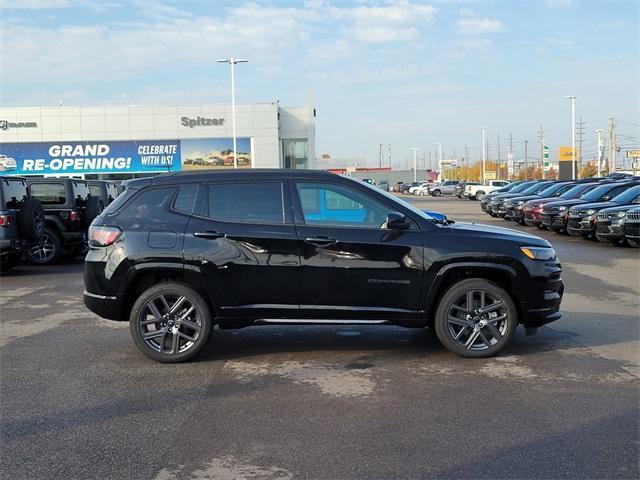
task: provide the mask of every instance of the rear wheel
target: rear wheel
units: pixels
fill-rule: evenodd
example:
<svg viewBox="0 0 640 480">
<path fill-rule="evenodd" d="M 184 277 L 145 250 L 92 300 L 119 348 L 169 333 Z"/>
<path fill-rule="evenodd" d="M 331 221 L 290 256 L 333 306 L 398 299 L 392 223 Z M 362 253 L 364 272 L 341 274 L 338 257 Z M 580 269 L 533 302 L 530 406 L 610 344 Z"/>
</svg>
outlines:
<svg viewBox="0 0 640 480">
<path fill-rule="evenodd" d="M 26 249 L 25 255 L 30 262 L 37 264 L 49 264 L 57 262 L 62 256 L 63 243 L 59 233 L 55 230 L 46 226 L 43 230 L 42 238 L 39 242 Z"/>
<path fill-rule="evenodd" d="M 441 191 L 439 190 L 435 190 L 433 191 L 432 192 L 432 196 L 437 197 L 441 196 Z"/>
<path fill-rule="evenodd" d="M 133 305 L 130 316 L 130 331 L 137 347 L 147 356 L 161 363 L 177 363 L 191 359 L 206 345 L 212 330 L 212 322 L 211 313 L 206 301 L 200 294 L 185 284 L 174 282 L 167 282 L 154 286 L 143 292 Z"/>
<path fill-rule="evenodd" d="M 506 346 L 514 335 L 518 320 L 516 308 L 509 294 L 498 285 L 487 280 L 478 278 L 463 280 L 455 284 L 447 290 L 441 300 L 436 313 L 435 324 L 436 334 L 438 338 L 447 349 L 463 357 L 488 357 L 496 354 Z"/>
<path fill-rule="evenodd" d="M 627 244 L 631 247 L 636 248 L 640 248 L 640 241 L 638 240 L 632 239 L 627 237 L 626 240 Z"/>
<path fill-rule="evenodd" d="M 485 197 L 486 195 L 484 191 L 478 191 L 475 196 L 475 199 L 479 201 L 482 201 Z"/>
</svg>

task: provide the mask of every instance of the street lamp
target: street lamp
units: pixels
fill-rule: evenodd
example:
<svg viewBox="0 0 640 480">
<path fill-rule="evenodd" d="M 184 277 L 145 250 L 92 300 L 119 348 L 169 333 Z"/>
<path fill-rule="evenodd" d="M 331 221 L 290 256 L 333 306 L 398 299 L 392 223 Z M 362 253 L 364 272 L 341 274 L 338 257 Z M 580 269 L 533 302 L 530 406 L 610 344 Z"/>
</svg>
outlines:
<svg viewBox="0 0 640 480">
<path fill-rule="evenodd" d="M 576 180 L 576 171 L 575 158 L 576 160 L 575 149 L 575 101 L 577 96 L 573 95 L 563 97 L 563 98 L 571 100 L 572 129 L 572 179 Z"/>
<path fill-rule="evenodd" d="M 217 63 L 229 63 L 231 71 L 231 87 L 232 109 L 232 128 L 234 160 L 234 168 L 238 168 L 237 159 L 237 148 L 236 125 L 235 96 L 235 84 L 234 69 L 234 65 L 238 63 L 247 63 L 248 60 L 231 57 L 228 59 L 221 59 L 217 60 Z"/>
<path fill-rule="evenodd" d="M 486 161 L 486 127 L 476 127 L 482 130 L 482 182 L 484 185 L 485 181 Z"/>
<path fill-rule="evenodd" d="M 596 129 L 595 131 L 597 135 L 597 176 L 600 176 L 604 166 L 602 160 L 603 155 L 603 151 L 601 135 L 603 131 L 602 129 Z"/>
<path fill-rule="evenodd" d="M 442 180 L 442 143 L 440 142 L 435 142 L 434 144 L 438 146 L 438 176 L 439 174 Z"/>
<path fill-rule="evenodd" d="M 411 147 L 410 150 L 413 150 L 413 162 L 414 178 L 414 182 L 417 182 L 417 151 L 421 149 L 418 147 Z"/>
</svg>

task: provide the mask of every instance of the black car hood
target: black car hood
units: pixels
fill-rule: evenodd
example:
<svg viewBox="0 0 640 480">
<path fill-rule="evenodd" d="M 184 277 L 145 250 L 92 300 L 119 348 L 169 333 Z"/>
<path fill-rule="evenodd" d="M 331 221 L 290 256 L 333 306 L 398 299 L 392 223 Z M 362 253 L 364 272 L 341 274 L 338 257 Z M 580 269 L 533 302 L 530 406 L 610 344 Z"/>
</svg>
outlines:
<svg viewBox="0 0 640 480">
<path fill-rule="evenodd" d="M 576 199 L 572 199 L 570 200 L 563 200 L 551 202 L 546 203 L 545 207 L 552 207 L 565 206 L 569 207 L 575 205 L 586 203 L 588 203 L 584 200 Z"/>
<path fill-rule="evenodd" d="M 637 202 L 636 204 L 631 204 L 617 205 L 609 207 L 602 209 L 602 211 L 613 212 L 620 211 L 624 212 L 630 210 L 630 209 L 638 207 L 638 206 Z"/>
<path fill-rule="evenodd" d="M 549 247 L 550 243 L 546 240 L 531 234 L 512 229 L 481 224 L 462 222 L 456 222 L 455 224 L 447 226 L 457 233 L 466 234 L 473 236 L 481 237 L 485 239 L 495 239 L 512 241 L 524 245 L 538 246 L 545 247 Z"/>
<path fill-rule="evenodd" d="M 604 208 L 610 207 L 618 205 L 618 204 L 614 202 L 609 201 L 607 202 L 602 202 L 584 203 L 579 205 L 581 210 L 586 209 L 594 209 L 598 210 Z"/>
<path fill-rule="evenodd" d="M 537 195 L 527 195 L 525 196 L 521 196 L 517 197 L 509 198 L 510 200 L 519 201 L 525 201 L 541 198 Z"/>
</svg>

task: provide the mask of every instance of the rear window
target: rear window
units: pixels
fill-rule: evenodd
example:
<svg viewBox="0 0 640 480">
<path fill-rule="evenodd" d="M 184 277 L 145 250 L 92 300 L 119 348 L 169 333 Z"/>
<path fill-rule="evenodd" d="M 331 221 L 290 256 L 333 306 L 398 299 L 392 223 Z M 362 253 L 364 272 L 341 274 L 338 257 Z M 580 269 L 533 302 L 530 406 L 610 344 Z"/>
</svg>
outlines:
<svg viewBox="0 0 640 480">
<path fill-rule="evenodd" d="M 165 214 L 172 202 L 176 189 L 174 186 L 169 188 L 160 188 L 146 189 L 137 195 L 120 210 L 119 219 L 124 222 L 142 223 L 146 224 L 151 223 L 160 218 L 164 219 Z M 125 201 L 126 193 L 119 196 L 107 209 L 113 212 L 113 208 L 117 208 L 121 197 Z"/>
<path fill-rule="evenodd" d="M 59 183 L 32 183 L 29 187 L 31 195 L 39 200 L 44 205 L 60 205 L 66 203 L 65 184 L 61 182 Z"/>
<path fill-rule="evenodd" d="M 181 186 L 174 203 L 174 209 L 185 213 L 192 214 L 198 190 L 198 184 L 190 184 Z"/>
<path fill-rule="evenodd" d="M 207 189 L 208 197 L 205 207 L 205 215 L 213 219 L 229 222 L 246 222 L 284 224 L 283 188 L 281 182 L 258 182 L 256 183 L 244 183 L 210 184 Z"/>
<path fill-rule="evenodd" d="M 15 179 L 8 179 L 6 178 L 2 180 L 3 201 L 7 209 L 8 208 L 18 208 L 17 203 L 23 200 L 24 197 L 27 196 L 27 189 L 25 180 Z"/>
<path fill-rule="evenodd" d="M 99 185 L 90 184 L 89 187 L 89 189 L 91 196 L 98 197 L 99 197 L 102 195 L 102 191 Z"/>
</svg>

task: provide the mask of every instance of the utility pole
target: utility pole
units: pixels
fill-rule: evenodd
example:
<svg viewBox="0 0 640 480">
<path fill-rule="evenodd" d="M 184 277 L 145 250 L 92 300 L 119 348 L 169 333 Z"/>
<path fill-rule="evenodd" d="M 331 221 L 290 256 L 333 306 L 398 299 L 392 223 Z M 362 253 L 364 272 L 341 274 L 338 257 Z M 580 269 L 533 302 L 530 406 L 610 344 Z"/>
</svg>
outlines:
<svg viewBox="0 0 640 480">
<path fill-rule="evenodd" d="M 511 176 L 512 178 L 514 174 L 514 162 L 513 153 L 514 141 L 513 136 L 510 132 L 509 145 L 509 147 L 507 157 L 507 175 L 509 180 L 511 180 Z"/>
<path fill-rule="evenodd" d="M 235 77 L 234 68 L 236 64 L 241 63 L 247 63 L 247 59 L 241 59 L 230 57 L 231 58 L 217 60 L 217 63 L 226 63 L 230 64 L 231 80 L 231 88 L 232 110 L 232 126 L 233 148 L 234 164 L 234 168 L 238 169 L 237 152 L 236 119 L 235 87 Z"/>
<path fill-rule="evenodd" d="M 502 168 L 501 161 L 500 138 L 500 135 L 498 135 L 497 138 L 497 178 L 501 179 L 501 172 Z"/>
<path fill-rule="evenodd" d="M 583 162 L 582 150 L 583 140 L 583 134 L 585 122 L 582 121 L 582 116 L 580 116 L 579 121 L 577 125 L 578 133 L 578 158 L 579 172 L 578 176 L 581 177 L 580 173 L 582 172 Z"/>
<path fill-rule="evenodd" d="M 538 141 L 540 145 L 540 161 L 541 177 L 543 180 L 545 176 L 544 173 L 544 156 L 545 136 L 545 132 L 543 128 L 542 124 L 540 124 L 538 134 Z"/>
<path fill-rule="evenodd" d="M 388 145 L 388 159 L 389 167 L 391 170 L 392 166 L 391 147 L 391 146 L 390 142 Z"/>
<path fill-rule="evenodd" d="M 609 165 L 608 174 L 615 173 L 616 169 L 616 145 L 615 128 L 615 124 L 613 116 L 609 116 Z"/>
<path fill-rule="evenodd" d="M 470 154 L 469 149 L 467 144 L 465 144 L 465 165 L 468 170 L 469 164 L 469 158 Z M 467 170 L 467 174 L 468 176 L 468 172 Z"/>
<path fill-rule="evenodd" d="M 486 150 L 486 127 L 476 127 L 482 130 L 482 164 L 481 181 L 484 185 L 485 180 L 486 170 L 485 172 L 486 166 L 487 153 Z"/>
<path fill-rule="evenodd" d="M 432 153 L 430 149 L 428 151 L 428 169 L 431 169 L 432 171 L 432 157 L 431 153 Z"/>
<path fill-rule="evenodd" d="M 602 171 L 604 170 L 603 159 L 604 149 L 603 149 L 601 133 L 602 135 L 602 129 L 596 129 L 595 131 L 597 135 L 597 172 L 596 176 L 600 176 Z"/>
<path fill-rule="evenodd" d="M 382 151 L 383 144 L 381 142 L 379 145 L 379 168 L 382 168 L 382 160 L 383 156 Z"/>
<path fill-rule="evenodd" d="M 525 139 L 524 142 L 525 165 L 525 179 L 528 179 L 528 140 Z"/>
<path fill-rule="evenodd" d="M 575 126 L 576 128 L 575 109 L 575 101 L 578 96 L 570 95 L 563 98 L 571 100 L 571 111 L 572 121 L 571 119 L 572 133 L 572 179 L 575 180 L 576 178 L 576 131 Z"/>
<path fill-rule="evenodd" d="M 442 179 L 442 144 L 443 143 L 439 142 L 434 143 L 438 146 L 438 176 L 439 174 Z"/>
<path fill-rule="evenodd" d="M 417 182 L 417 151 L 421 148 L 417 147 L 412 147 L 411 150 L 413 150 L 413 172 L 414 182 Z"/>
</svg>

